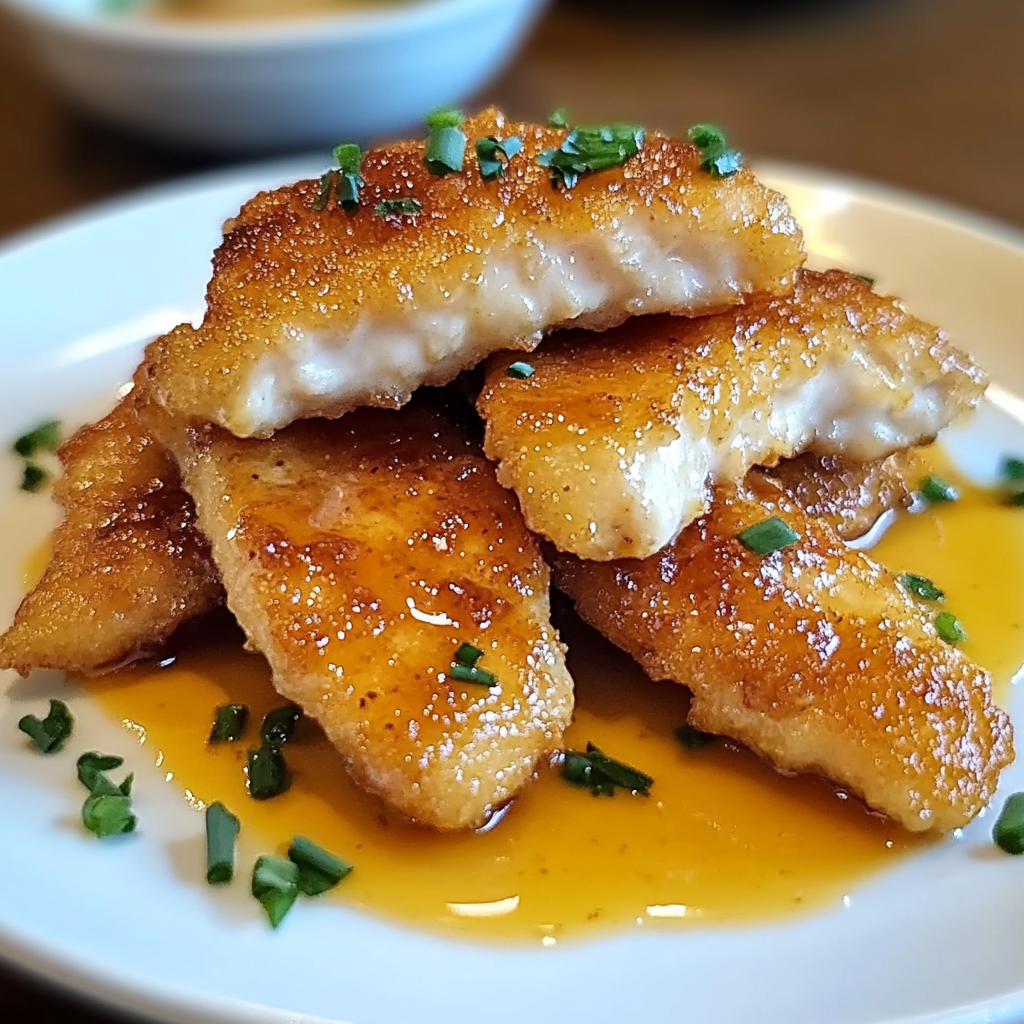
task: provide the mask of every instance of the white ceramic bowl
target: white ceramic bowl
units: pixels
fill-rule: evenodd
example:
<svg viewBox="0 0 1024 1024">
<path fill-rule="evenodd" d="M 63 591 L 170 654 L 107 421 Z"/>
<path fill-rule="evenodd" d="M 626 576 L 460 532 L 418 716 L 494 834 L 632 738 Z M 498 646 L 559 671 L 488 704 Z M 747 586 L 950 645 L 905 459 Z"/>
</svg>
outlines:
<svg viewBox="0 0 1024 1024">
<path fill-rule="evenodd" d="M 498 73 L 511 57 L 547 0 L 422 0 L 329 17 L 250 24 L 173 23 L 104 14 L 102 0 L 0 0 L 0 8 L 22 22 L 54 79 L 84 107 L 113 122 L 168 141 L 218 149 L 268 148 L 354 140 L 404 131 L 438 105 L 459 103 Z"/>
</svg>

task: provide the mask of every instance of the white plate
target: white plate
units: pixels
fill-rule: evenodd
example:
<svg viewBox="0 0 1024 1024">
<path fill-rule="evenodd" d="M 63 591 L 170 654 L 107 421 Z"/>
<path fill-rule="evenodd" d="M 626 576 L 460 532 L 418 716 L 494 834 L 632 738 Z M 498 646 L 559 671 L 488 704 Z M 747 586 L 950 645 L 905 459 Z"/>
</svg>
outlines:
<svg viewBox="0 0 1024 1024">
<path fill-rule="evenodd" d="M 190 857 L 203 825 L 142 754 L 134 757 L 142 834 L 100 845 L 77 825 L 78 788 L 63 759 L 43 759 L 29 751 L 14 726 L 19 716 L 61 690 L 60 676 L 43 674 L 9 689 L 0 706 L 0 955 L 86 993 L 176 1022 L 294 1022 L 318 1017 L 364 1024 L 440 1024 L 635 1020 L 648 1024 L 683 1021 L 805 1024 L 927 1020 L 987 1021 L 1024 1019 L 1024 862 L 998 853 L 988 840 L 991 814 L 951 840 L 850 891 L 846 906 L 773 926 L 625 933 L 555 948 L 479 945 L 437 938 L 327 903 L 307 905 L 276 934 L 264 925 L 241 886 L 213 894 Z M 199 311 L 212 248 L 222 220 L 255 190 L 320 168 L 317 161 L 246 170 L 142 195 L 25 237 L 0 252 L 0 440 L 56 413 L 71 422 L 112 402 L 116 387 L 129 377 L 145 338 Z M 765 177 L 791 197 L 815 253 L 875 276 L 922 315 L 942 323 L 993 372 L 1004 413 L 989 404 L 971 426 L 948 439 L 963 468 L 984 479 L 1002 451 L 1024 451 L 1024 427 L 1013 419 L 1012 391 L 1024 394 L 1023 236 L 1007 228 L 914 197 L 816 172 L 776 166 L 763 168 Z M 0 621 L 6 623 L 19 598 L 24 558 L 56 518 L 45 499 L 18 493 L 16 460 L 0 455 Z M 73 695 L 80 747 L 121 750 L 124 734 L 80 693 Z M 1024 786 L 1024 761 L 1006 773 L 1000 797 Z"/>
</svg>

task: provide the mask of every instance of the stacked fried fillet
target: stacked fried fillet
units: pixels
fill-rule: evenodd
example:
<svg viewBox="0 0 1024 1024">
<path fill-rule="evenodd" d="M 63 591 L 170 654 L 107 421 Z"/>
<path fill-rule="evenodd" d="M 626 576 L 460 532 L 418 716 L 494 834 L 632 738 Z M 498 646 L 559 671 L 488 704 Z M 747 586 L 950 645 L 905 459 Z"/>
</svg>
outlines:
<svg viewBox="0 0 1024 1024">
<path fill-rule="evenodd" d="M 470 139 L 520 137 L 524 148 L 493 181 L 472 166 L 440 177 L 425 166 L 423 143 L 405 142 L 367 154 L 359 209 L 344 208 L 309 181 L 256 196 L 225 228 L 200 328 L 182 326 L 150 345 L 130 395 L 107 417 L 66 444 L 53 562 L 0 641 L 0 667 L 102 671 L 157 646 L 176 625 L 225 599 L 253 646 L 267 657 L 277 689 L 319 721 L 354 779 L 412 817 L 444 830 L 480 826 L 530 778 L 539 761 L 559 749 L 573 709 L 572 682 L 549 614 L 547 540 L 555 579 L 587 621 L 636 658 L 650 675 L 690 687 L 694 725 L 742 741 L 784 770 L 819 772 L 913 830 L 953 830 L 986 805 L 1013 750 L 1009 720 L 992 702 L 990 677 L 944 641 L 892 574 L 844 543 L 864 533 L 884 510 L 908 504 L 916 449 L 976 404 L 984 385 L 980 371 L 938 331 L 850 274 L 804 270 L 801 236 L 785 201 L 746 172 L 712 178 L 695 147 L 655 134 L 627 161 L 556 189 L 538 156 L 565 141 L 565 131 L 507 121 L 493 109 L 463 126 Z M 787 519 L 800 542 L 761 557 L 742 545 L 736 535 L 773 514 Z M 480 365 L 485 378 L 475 414 L 421 388 Z M 456 670 L 462 645 L 477 651 L 484 684 Z M 375 216 L 394 199 L 416 199 L 421 213 Z M 530 350 L 528 374 L 510 366 Z"/>
</svg>

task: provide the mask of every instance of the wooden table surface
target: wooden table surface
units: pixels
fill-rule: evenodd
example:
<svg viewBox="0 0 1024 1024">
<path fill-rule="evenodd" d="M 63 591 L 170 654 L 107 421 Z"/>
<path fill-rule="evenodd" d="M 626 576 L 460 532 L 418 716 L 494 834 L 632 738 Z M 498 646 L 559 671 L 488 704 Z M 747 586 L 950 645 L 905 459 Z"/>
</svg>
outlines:
<svg viewBox="0 0 1024 1024">
<path fill-rule="evenodd" d="M 541 118 L 555 106 L 566 105 L 579 120 L 628 119 L 678 132 L 697 120 L 717 121 L 747 153 L 808 163 L 882 180 L 938 196 L 1024 226 L 1024 5 L 1018 0 L 825 0 L 811 3 L 729 0 L 727 16 L 709 17 L 706 4 L 664 0 L 631 3 L 620 0 L 564 0 L 554 6 L 514 65 L 484 96 L 523 118 Z M 224 159 L 168 151 L 99 125 L 73 111 L 34 70 L 19 39 L 0 22 L 0 237 L 83 205 L 145 185 L 222 165 Z M 116 1019 L 0 967 L 0 1018 L 39 1024 L 66 1020 L 96 1024 Z"/>
</svg>

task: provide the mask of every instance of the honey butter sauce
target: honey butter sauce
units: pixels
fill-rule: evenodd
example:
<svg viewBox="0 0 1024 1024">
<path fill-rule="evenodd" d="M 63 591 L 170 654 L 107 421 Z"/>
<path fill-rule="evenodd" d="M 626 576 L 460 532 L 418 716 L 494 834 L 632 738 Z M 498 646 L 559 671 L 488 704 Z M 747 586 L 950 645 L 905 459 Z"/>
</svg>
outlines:
<svg viewBox="0 0 1024 1024">
<path fill-rule="evenodd" d="M 588 741 L 655 777 L 650 796 L 597 797 L 569 785 L 548 765 L 489 830 L 446 836 L 409 823 L 349 783 L 339 758 L 316 727 L 308 722 L 285 750 L 294 781 L 289 793 L 258 803 L 245 792 L 245 759 L 265 712 L 284 703 L 273 691 L 264 659 L 243 651 L 239 634 L 224 629 L 188 642 L 164 668 L 148 663 L 83 683 L 152 755 L 169 782 L 197 807 L 221 799 L 242 821 L 237 884 L 245 885 L 252 861 L 259 852 L 283 852 L 293 834 L 304 834 L 357 866 L 334 895 L 351 906 L 449 934 L 555 943 L 608 927 L 658 927 L 758 920 L 838 903 L 854 884 L 924 843 L 816 778 L 785 778 L 750 754 L 718 740 L 699 750 L 685 750 L 672 733 L 685 719 L 688 698 L 682 686 L 649 681 L 632 662 L 569 614 L 559 624 L 570 649 L 569 665 L 577 685 L 577 712 L 565 745 L 581 750 Z M 1024 660 L 1024 510 L 1001 505 L 996 495 L 960 483 L 962 500 L 899 516 L 872 553 L 891 568 L 929 576 L 948 592 L 944 607 L 955 612 L 969 633 L 964 652 L 993 672 L 998 694 L 1005 700 L 1010 679 Z M 239 743 L 210 746 L 206 742 L 217 704 L 248 704 L 252 714 L 247 734 Z"/>
</svg>

